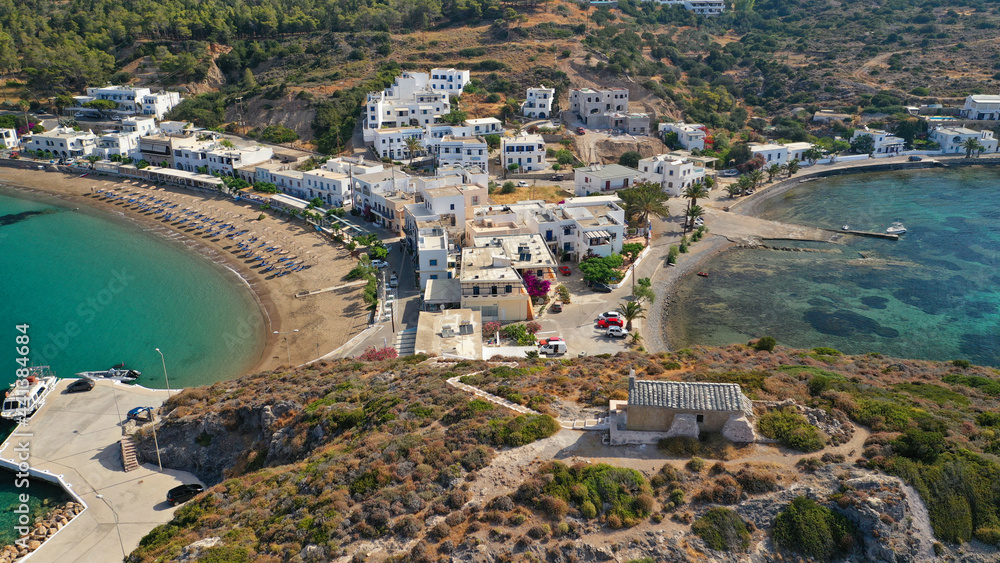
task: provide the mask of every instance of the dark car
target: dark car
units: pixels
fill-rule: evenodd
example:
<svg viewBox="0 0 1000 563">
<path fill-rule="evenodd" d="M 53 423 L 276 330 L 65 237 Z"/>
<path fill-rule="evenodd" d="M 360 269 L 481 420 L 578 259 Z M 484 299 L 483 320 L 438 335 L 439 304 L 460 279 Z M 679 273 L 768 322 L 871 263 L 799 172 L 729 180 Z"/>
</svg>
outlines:
<svg viewBox="0 0 1000 563">
<path fill-rule="evenodd" d="M 913 155 L 909 156 L 908 161 L 913 162 L 923 161 L 921 157 L 916 155 Z"/>
<path fill-rule="evenodd" d="M 167 501 L 173 505 L 185 502 L 196 496 L 204 491 L 204 487 L 200 484 L 185 484 L 174 488 L 168 491 L 167 496 Z"/>
<path fill-rule="evenodd" d="M 96 383 L 93 379 L 87 378 L 81 378 L 69 384 L 66 389 L 66 393 L 84 392 L 89 391 L 94 388 Z"/>
<path fill-rule="evenodd" d="M 614 290 L 607 284 L 603 283 L 592 283 L 592 289 L 597 292 L 604 293 L 610 293 Z"/>
</svg>

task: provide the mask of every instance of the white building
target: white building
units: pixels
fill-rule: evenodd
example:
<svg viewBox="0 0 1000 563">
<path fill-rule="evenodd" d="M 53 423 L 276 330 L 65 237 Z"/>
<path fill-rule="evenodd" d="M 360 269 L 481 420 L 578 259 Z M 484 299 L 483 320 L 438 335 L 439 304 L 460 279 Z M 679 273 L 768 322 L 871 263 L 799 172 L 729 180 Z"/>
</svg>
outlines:
<svg viewBox="0 0 1000 563">
<path fill-rule="evenodd" d="M 650 122 L 648 114 L 628 112 L 629 90 L 625 88 L 609 88 L 603 89 L 581 88 L 572 88 L 570 92 L 570 109 L 583 123 L 587 128 L 604 129 L 616 129 L 638 135 L 645 135 L 649 133 Z"/>
<path fill-rule="evenodd" d="M 969 139 L 975 139 L 983 148 L 982 153 L 998 153 L 998 142 L 993 131 L 987 130 L 978 131 L 963 127 L 938 127 L 931 130 L 929 138 L 940 145 L 942 153 L 951 154 L 965 154 L 966 150 L 962 145 Z"/>
<path fill-rule="evenodd" d="M 3 146 L 3 148 L 12 149 L 18 148 L 20 145 L 20 141 L 15 129 L 5 128 L 0 128 L 0 142 Z"/>
<path fill-rule="evenodd" d="M 381 162 L 367 161 L 362 157 L 335 157 L 327 160 L 322 167 L 322 169 L 347 175 L 359 175 L 376 173 L 384 170 L 384 166 Z"/>
<path fill-rule="evenodd" d="M 764 159 L 764 166 L 766 167 L 772 164 L 785 164 L 788 160 L 788 148 L 783 145 L 766 143 L 749 143 L 748 145 L 754 158 L 759 155 Z"/>
<path fill-rule="evenodd" d="M 366 142 L 372 142 L 374 138 L 373 131 L 385 127 L 422 126 L 440 122 L 440 116 L 450 112 L 449 96 L 459 94 L 468 82 L 469 71 L 458 71 L 454 69 L 432 69 L 431 74 L 410 72 L 403 72 L 391 86 L 380 92 L 369 92 L 363 113 L 365 122 L 363 135 Z"/>
<path fill-rule="evenodd" d="M 156 93 L 150 93 L 141 97 L 141 114 L 150 116 L 157 120 L 161 119 L 172 109 L 179 104 L 182 100 L 179 93 L 163 91 Z"/>
<path fill-rule="evenodd" d="M 150 88 L 138 88 L 127 86 L 113 85 L 102 87 L 87 87 L 85 97 L 77 97 L 78 101 L 85 103 L 88 101 L 99 100 L 105 100 L 117 103 L 117 110 L 127 113 L 141 113 L 143 97 L 151 93 Z"/>
<path fill-rule="evenodd" d="M 864 135 L 868 135 L 872 137 L 874 145 L 874 149 L 873 154 L 900 154 L 904 149 L 904 140 L 889 133 L 883 130 L 869 130 L 867 127 L 862 129 L 856 129 L 851 139 L 852 143 Z"/>
<path fill-rule="evenodd" d="M 176 134 L 185 134 L 193 128 L 193 124 L 191 122 L 183 121 L 160 121 L 158 125 L 161 132 L 165 134 L 175 135 Z"/>
<path fill-rule="evenodd" d="M 677 134 L 679 144 L 686 150 L 705 150 L 706 129 L 704 125 L 698 124 L 689 124 L 682 122 L 674 123 L 660 123 L 658 129 L 661 135 L 672 132 Z"/>
<path fill-rule="evenodd" d="M 417 126 L 384 128 L 373 131 L 373 148 L 378 155 L 383 158 L 389 158 L 394 160 L 410 158 L 410 152 L 405 140 L 412 138 L 418 139 L 420 147 L 416 154 L 423 152 L 425 131 L 423 127 Z"/>
<path fill-rule="evenodd" d="M 974 120 L 1000 120 L 1000 95 L 970 95 L 966 99 L 963 109 L 960 112 L 961 117 Z"/>
<path fill-rule="evenodd" d="M 94 154 L 97 148 L 97 135 L 90 131 L 76 131 L 69 127 L 60 127 L 41 133 L 33 134 L 30 141 L 25 143 L 25 149 L 35 151 L 47 151 L 57 158 L 84 157 Z"/>
<path fill-rule="evenodd" d="M 352 195 L 355 208 L 364 213 L 370 213 L 375 202 L 372 198 L 373 194 L 393 194 L 399 192 L 411 192 L 410 185 L 410 177 L 404 173 L 390 168 L 370 173 L 353 175 Z"/>
<path fill-rule="evenodd" d="M 502 163 L 505 168 L 509 168 L 511 164 L 518 164 L 521 170 L 526 171 L 544 170 L 546 167 L 544 142 L 540 134 L 523 134 L 517 137 L 509 138 L 505 137 L 501 141 L 501 149 Z"/>
<path fill-rule="evenodd" d="M 667 154 L 668 155 L 658 155 L 640 160 L 638 165 L 642 180 L 656 183 L 660 185 L 665 193 L 673 197 L 680 197 L 686 188 L 704 181 L 705 169 L 703 165 Z"/>
<path fill-rule="evenodd" d="M 789 161 L 793 160 L 797 160 L 800 162 L 806 162 L 805 153 L 813 147 L 813 144 L 808 142 L 792 142 L 784 145 L 788 151 L 788 155 L 787 157 Z"/>
<path fill-rule="evenodd" d="M 139 141 L 140 135 L 136 132 L 111 132 L 103 134 L 97 141 L 97 148 L 94 153 L 102 158 L 107 159 L 114 155 L 118 155 L 122 157 L 139 158 Z"/>
<path fill-rule="evenodd" d="M 484 168 L 488 166 L 489 153 L 486 140 L 481 137 L 456 137 L 446 136 L 440 140 L 437 147 L 438 161 L 439 166 L 451 166 L 455 165 L 466 166 L 478 166 Z"/>
<path fill-rule="evenodd" d="M 319 197 L 325 201 L 328 207 L 343 207 L 345 203 L 351 201 L 351 193 L 350 178 L 347 174 L 321 169 L 315 169 L 302 172 L 303 181 L 307 192 L 307 199 L 311 200 L 315 197 Z"/>
<path fill-rule="evenodd" d="M 639 170 L 616 164 L 597 164 L 586 167 L 578 168 L 574 170 L 575 192 L 576 196 L 585 196 L 595 193 L 611 192 L 630 187 L 635 184 L 640 174 Z"/>
<path fill-rule="evenodd" d="M 687 10 L 697 14 L 707 16 L 718 15 L 724 12 L 725 8 L 725 0 L 652 0 L 655 2 L 666 5 L 676 5 L 684 7 Z"/>
<path fill-rule="evenodd" d="M 498 119 L 491 117 L 490 118 L 468 119 L 463 122 L 465 126 L 470 127 L 473 135 L 501 134 L 503 131 L 503 127 L 502 122 Z"/>
<path fill-rule="evenodd" d="M 552 109 L 555 96 L 555 89 L 541 86 L 526 89 L 526 99 L 521 105 L 521 113 L 529 118 L 544 119 L 552 117 Z"/>
<path fill-rule="evenodd" d="M 450 251 L 452 246 L 449 242 L 445 229 L 439 226 L 418 228 L 416 235 L 417 262 L 418 266 L 418 276 L 421 290 L 425 290 L 430 280 L 454 279 L 456 268 L 456 256 Z"/>
<path fill-rule="evenodd" d="M 153 118 L 145 117 L 135 117 L 126 119 L 121 122 L 121 128 L 124 133 L 136 133 L 139 137 L 144 136 L 158 134 L 160 130 Z"/>
<path fill-rule="evenodd" d="M 470 82 L 470 70 L 459 70 L 452 68 L 436 68 L 431 70 L 429 82 L 432 90 L 445 92 L 449 96 L 454 96 L 462 93 L 465 86 Z"/>
</svg>

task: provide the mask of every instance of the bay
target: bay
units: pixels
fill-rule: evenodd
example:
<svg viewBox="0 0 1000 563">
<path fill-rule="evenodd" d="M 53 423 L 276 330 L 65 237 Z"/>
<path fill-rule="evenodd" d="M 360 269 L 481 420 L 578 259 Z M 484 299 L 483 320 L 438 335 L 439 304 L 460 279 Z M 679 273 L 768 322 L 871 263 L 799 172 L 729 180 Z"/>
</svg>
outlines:
<svg viewBox="0 0 1000 563">
<path fill-rule="evenodd" d="M 669 307 L 668 336 L 673 349 L 695 344 L 718 345 L 745 341 L 769 334 L 782 344 L 800 348 L 827 346 L 852 354 L 874 352 L 904 358 L 943 360 L 964 359 L 980 364 L 1000 367 L 1000 169 L 977 167 L 855 174 L 811 181 L 762 203 L 762 218 L 810 226 L 839 229 L 843 224 L 857 230 L 883 232 L 894 221 L 902 221 L 909 231 L 897 241 L 846 236 L 841 244 L 782 242 L 777 246 L 802 246 L 823 252 L 790 252 L 742 249 L 727 251 L 709 262 L 710 278 L 691 276 L 679 282 L 675 303 Z"/>
</svg>

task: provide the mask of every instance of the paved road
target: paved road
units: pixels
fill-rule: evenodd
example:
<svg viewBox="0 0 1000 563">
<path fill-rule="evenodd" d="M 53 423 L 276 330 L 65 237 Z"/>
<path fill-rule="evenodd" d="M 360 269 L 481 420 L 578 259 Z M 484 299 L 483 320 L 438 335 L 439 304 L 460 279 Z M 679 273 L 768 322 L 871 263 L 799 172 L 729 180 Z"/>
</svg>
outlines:
<svg viewBox="0 0 1000 563">
<path fill-rule="evenodd" d="M 146 464 L 128 473 L 123 470 L 119 441 L 122 435 L 120 421 L 130 409 L 140 406 L 159 406 L 166 399 L 166 391 L 145 389 L 102 381 L 90 392 L 74 394 L 61 393 L 67 384 L 64 379 L 49 396 L 46 403 L 24 430 L 34 435 L 29 440 L 31 466 L 62 476 L 89 507 L 32 554 L 32 561 L 70 563 L 105 563 L 119 560 L 118 553 L 134 551 L 142 537 L 155 527 L 172 520 L 175 509 L 165 501 L 166 491 L 180 484 L 199 482 L 193 474 L 165 468 L 161 473 L 155 465 Z M 13 445 L 8 442 L 0 453 L 5 458 L 13 457 Z M 99 493 L 106 499 L 96 498 Z"/>
</svg>

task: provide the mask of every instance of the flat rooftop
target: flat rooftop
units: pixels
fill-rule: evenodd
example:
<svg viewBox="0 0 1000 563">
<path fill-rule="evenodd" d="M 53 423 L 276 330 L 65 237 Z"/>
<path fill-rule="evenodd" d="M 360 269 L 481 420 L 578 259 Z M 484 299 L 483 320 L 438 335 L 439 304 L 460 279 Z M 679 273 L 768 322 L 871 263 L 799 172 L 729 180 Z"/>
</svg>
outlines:
<svg viewBox="0 0 1000 563">
<path fill-rule="evenodd" d="M 475 236 L 473 242 L 475 247 L 487 247 L 501 249 L 511 260 L 514 269 L 540 268 L 556 268 L 556 262 L 540 234 L 534 233 L 532 234 L 525 234 L 490 236 Z"/>
<path fill-rule="evenodd" d="M 462 249 L 460 278 L 462 282 L 507 282 L 519 287 L 523 285 L 519 276 L 511 264 L 511 260 L 507 257 L 501 249 L 490 247 L 473 248 L 467 247 Z"/>
<path fill-rule="evenodd" d="M 423 353 L 441 356 L 474 359 L 482 358 L 482 324 L 480 312 L 467 309 L 450 309 L 438 313 L 424 311 L 420 312 L 415 343 L 414 353 Z"/>
<path fill-rule="evenodd" d="M 633 177 L 639 174 L 638 170 L 625 166 L 617 164 L 598 164 L 576 169 L 576 174 L 585 173 L 600 179 L 612 179 L 626 177 Z"/>
</svg>

